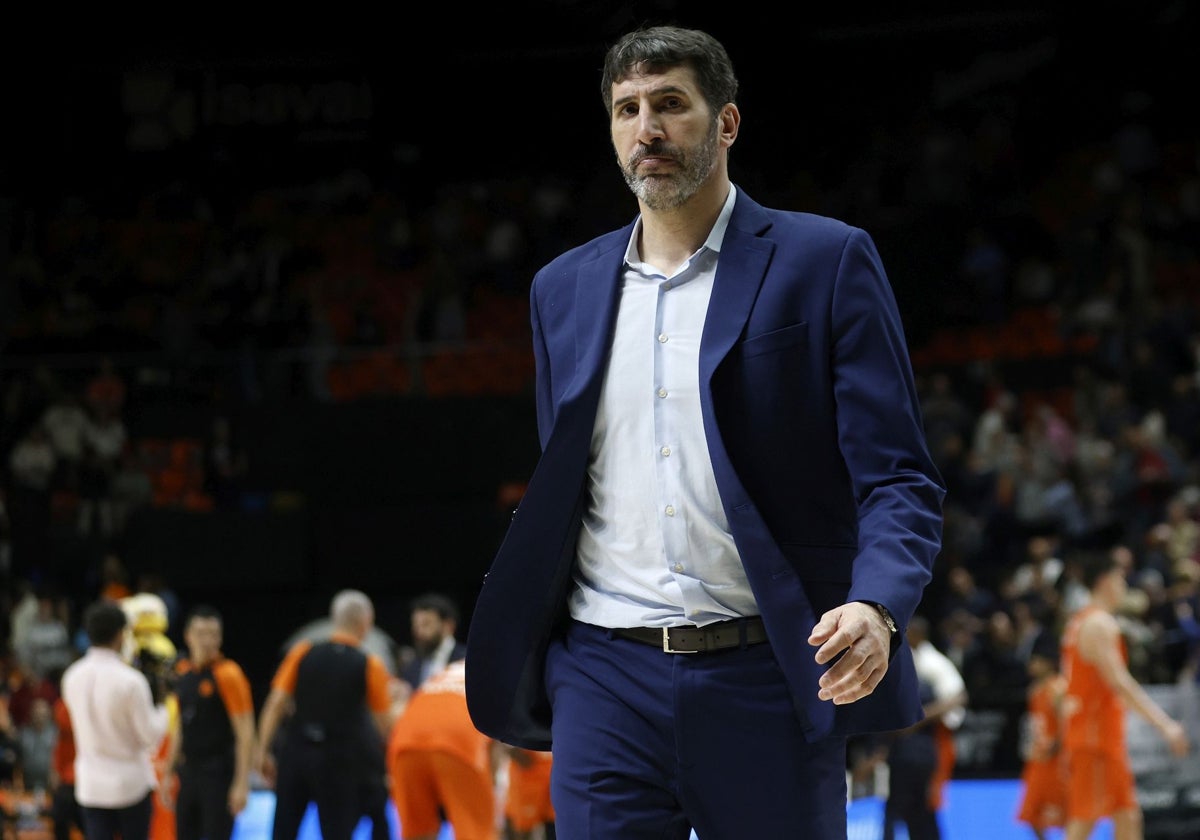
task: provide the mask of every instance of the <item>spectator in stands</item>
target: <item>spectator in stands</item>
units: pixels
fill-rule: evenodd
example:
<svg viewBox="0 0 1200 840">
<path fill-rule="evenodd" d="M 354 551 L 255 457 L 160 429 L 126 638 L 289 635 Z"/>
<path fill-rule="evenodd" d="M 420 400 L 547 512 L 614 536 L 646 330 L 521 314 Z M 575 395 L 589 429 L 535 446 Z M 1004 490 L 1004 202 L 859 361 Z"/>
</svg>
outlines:
<svg viewBox="0 0 1200 840">
<path fill-rule="evenodd" d="M 942 618 L 962 612 L 973 627 L 981 627 L 986 618 L 1000 605 L 997 596 L 989 589 L 978 584 L 974 573 L 963 564 L 951 566 L 946 572 L 947 590 L 942 599 L 943 610 Z"/>
<path fill-rule="evenodd" d="M 73 731 L 65 700 L 60 695 L 53 703 L 53 716 L 57 735 L 52 756 L 50 817 L 53 824 L 53 840 L 71 840 L 73 832 L 83 835 L 83 813 L 75 797 L 75 760 L 76 754 Z"/>
<path fill-rule="evenodd" d="M 114 470 L 109 486 L 109 501 L 112 511 L 114 533 L 119 534 L 123 531 L 131 515 L 136 511 L 150 505 L 154 497 L 154 485 L 149 470 L 136 446 L 131 443 L 124 447 Z"/>
<path fill-rule="evenodd" d="M 65 487 L 75 489 L 78 478 L 78 471 L 85 454 L 87 433 L 90 419 L 80 397 L 73 390 L 63 389 L 46 409 L 41 419 L 58 460 L 59 476 L 57 480 Z"/>
<path fill-rule="evenodd" d="M 8 511 L 13 530 L 13 549 L 14 571 L 27 574 L 37 567 L 44 567 L 49 551 L 49 537 L 51 518 L 51 500 L 59 470 L 60 461 L 44 425 L 38 421 L 26 431 L 9 452 L 8 468 L 11 478 L 7 500 Z"/>
<path fill-rule="evenodd" d="M 946 371 L 934 371 L 927 379 L 928 386 L 921 399 L 921 411 L 927 438 L 931 451 L 938 452 L 942 450 L 944 441 L 951 436 L 957 436 L 960 440 L 971 434 L 974 419 L 966 403 L 955 391 L 953 381 Z"/>
<path fill-rule="evenodd" d="M 1167 501 L 1165 509 L 1165 552 L 1172 574 L 1189 561 L 1200 559 L 1200 525 L 1186 497 L 1180 494 Z"/>
<path fill-rule="evenodd" d="M 127 395 L 127 387 L 124 379 L 117 373 L 112 356 L 106 355 L 100 359 L 98 368 L 85 385 L 84 396 L 86 405 L 93 414 L 104 412 L 120 417 L 124 408 Z"/>
<path fill-rule="evenodd" d="M 54 748 L 58 738 L 58 730 L 54 722 L 51 701 L 40 697 L 32 702 L 29 722 L 17 727 L 20 752 L 20 763 L 22 783 L 25 791 L 34 793 L 50 791 Z"/>
<path fill-rule="evenodd" d="M 33 679 L 44 680 L 53 673 L 60 671 L 70 664 L 75 654 L 68 623 L 68 605 L 53 586 L 41 585 L 36 589 L 37 609 L 15 649 L 18 658 Z"/>
<path fill-rule="evenodd" d="M 113 480 L 128 442 L 127 429 L 120 415 L 104 404 L 92 410 L 84 436 L 84 453 L 79 470 L 79 531 L 84 534 L 97 534 L 104 539 L 116 534 L 116 520 L 111 494 Z"/>
<path fill-rule="evenodd" d="M 240 509 L 249 467 L 247 452 L 235 438 L 231 420 L 222 414 L 213 418 L 210 428 L 210 434 L 204 445 L 204 463 L 205 489 L 212 497 L 217 508 L 224 510 Z"/>
<path fill-rule="evenodd" d="M 1025 661 L 1021 654 L 1012 618 L 1007 608 L 993 610 L 984 628 L 980 645 L 964 661 L 961 675 L 970 696 L 978 699 L 985 698 L 992 706 L 1014 708 L 1023 705 L 1028 681 Z"/>
<path fill-rule="evenodd" d="M 119 602 L 135 593 L 130 589 L 129 572 L 121 555 L 116 550 L 109 550 L 102 556 L 99 572 L 99 598 Z"/>
</svg>

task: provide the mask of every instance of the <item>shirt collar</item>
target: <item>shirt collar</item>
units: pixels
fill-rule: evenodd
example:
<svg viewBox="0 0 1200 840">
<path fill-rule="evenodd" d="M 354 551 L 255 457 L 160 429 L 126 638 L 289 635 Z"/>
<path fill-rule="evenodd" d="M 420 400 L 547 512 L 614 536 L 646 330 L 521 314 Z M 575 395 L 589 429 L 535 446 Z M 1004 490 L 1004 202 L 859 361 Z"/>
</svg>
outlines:
<svg viewBox="0 0 1200 840">
<path fill-rule="evenodd" d="M 732 213 L 737 191 L 736 187 L 730 182 L 730 189 L 724 204 L 706 240 L 697 253 L 706 249 L 719 253 Z M 626 266 L 636 266 L 641 264 L 641 259 L 637 246 L 638 238 L 642 224 L 641 214 L 637 218 L 625 253 L 624 262 Z"/>
</svg>

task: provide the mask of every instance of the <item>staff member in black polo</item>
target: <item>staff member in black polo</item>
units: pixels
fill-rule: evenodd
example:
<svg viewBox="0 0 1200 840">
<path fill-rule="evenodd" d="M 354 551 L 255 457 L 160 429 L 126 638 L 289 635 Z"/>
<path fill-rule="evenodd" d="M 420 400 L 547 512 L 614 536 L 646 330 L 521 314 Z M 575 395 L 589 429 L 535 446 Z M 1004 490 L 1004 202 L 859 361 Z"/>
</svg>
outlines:
<svg viewBox="0 0 1200 840">
<path fill-rule="evenodd" d="M 380 658 L 361 649 L 363 641 L 374 624 L 374 605 L 364 593 L 346 589 L 335 596 L 330 607 L 334 630 L 328 641 L 300 641 L 291 648 L 276 672 L 259 720 L 260 741 L 257 763 L 265 779 L 274 780 L 276 801 L 272 830 L 272 840 L 295 840 L 309 803 L 315 801 L 322 840 L 350 840 L 364 809 L 364 766 L 382 766 L 381 751 L 392 721 L 388 669 Z M 272 752 L 276 735 L 287 718 L 278 746 L 278 761 Z"/>
<path fill-rule="evenodd" d="M 176 806 L 176 830 L 178 840 L 230 840 L 236 817 L 248 803 L 249 775 L 254 746 L 254 707 L 250 685 L 240 665 L 222 655 L 223 625 L 221 613 L 208 605 L 193 607 L 186 619 L 184 637 L 189 656 L 177 664 L 176 694 L 179 702 L 180 737 L 174 740 L 178 753 L 171 757 L 171 765 L 177 769 L 179 784 Z"/>
</svg>

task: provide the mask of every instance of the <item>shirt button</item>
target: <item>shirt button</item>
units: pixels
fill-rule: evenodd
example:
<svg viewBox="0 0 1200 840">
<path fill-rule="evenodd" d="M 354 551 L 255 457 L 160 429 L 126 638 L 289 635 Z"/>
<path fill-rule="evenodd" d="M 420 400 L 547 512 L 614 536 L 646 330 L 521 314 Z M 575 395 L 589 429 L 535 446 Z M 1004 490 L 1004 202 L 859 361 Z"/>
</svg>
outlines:
<svg viewBox="0 0 1200 840">
<path fill-rule="evenodd" d="M 656 393 L 658 397 L 663 398 L 667 397 L 667 392 L 665 388 L 659 387 Z"/>
<path fill-rule="evenodd" d="M 660 451 L 663 457 L 669 457 L 671 453 L 671 450 L 669 446 L 663 446 Z"/>
<path fill-rule="evenodd" d="M 669 281 L 665 281 L 662 286 L 663 290 L 670 290 L 672 287 L 672 283 Z"/>
<path fill-rule="evenodd" d="M 666 343 L 668 340 L 667 334 L 663 333 L 658 335 L 657 340 L 661 343 Z"/>
<path fill-rule="evenodd" d="M 674 506 L 669 505 L 665 508 L 665 512 L 667 516 L 673 517 L 676 513 Z"/>
<path fill-rule="evenodd" d="M 681 563 L 675 563 L 672 568 L 673 571 L 678 573 L 682 572 L 684 568 Z"/>
</svg>

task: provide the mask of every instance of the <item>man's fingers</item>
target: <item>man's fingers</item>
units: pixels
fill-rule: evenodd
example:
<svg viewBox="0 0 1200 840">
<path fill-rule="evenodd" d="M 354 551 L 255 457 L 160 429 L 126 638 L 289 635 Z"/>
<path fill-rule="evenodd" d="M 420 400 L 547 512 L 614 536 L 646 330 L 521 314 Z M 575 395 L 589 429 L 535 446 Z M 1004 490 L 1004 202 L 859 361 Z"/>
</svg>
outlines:
<svg viewBox="0 0 1200 840">
<path fill-rule="evenodd" d="M 886 659 L 883 666 L 871 667 L 868 662 L 863 668 L 855 669 L 839 679 L 832 680 L 827 684 L 823 684 L 818 693 L 819 699 L 830 700 L 836 705 L 851 703 L 871 694 L 882 679 L 886 671 Z"/>
</svg>

